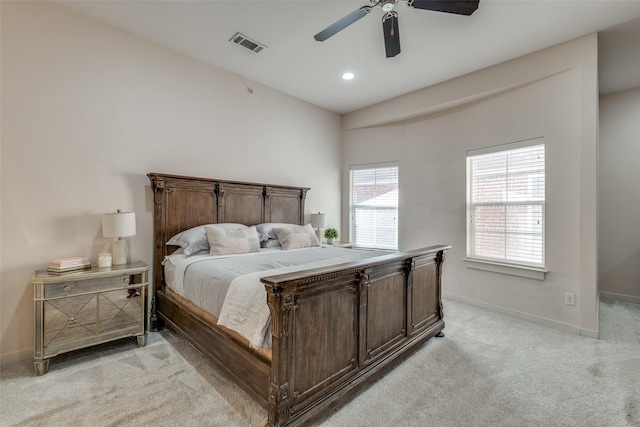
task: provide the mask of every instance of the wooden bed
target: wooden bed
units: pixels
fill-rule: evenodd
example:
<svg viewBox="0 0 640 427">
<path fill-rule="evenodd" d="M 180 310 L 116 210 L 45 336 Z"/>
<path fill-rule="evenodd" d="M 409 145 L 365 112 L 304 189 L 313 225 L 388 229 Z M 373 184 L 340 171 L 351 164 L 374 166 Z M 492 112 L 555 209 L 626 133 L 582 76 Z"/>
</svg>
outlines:
<svg viewBox="0 0 640 427">
<path fill-rule="evenodd" d="M 174 293 L 164 284 L 162 260 L 177 248 L 164 245 L 176 233 L 201 224 L 231 222 L 251 225 L 269 222 L 305 224 L 304 206 L 307 188 L 260 184 L 150 173 L 149 177 L 154 195 L 154 249 L 153 272 L 155 291 L 152 301 L 152 328 L 167 325 L 185 337 L 229 375 L 253 398 L 268 410 L 267 426 L 307 425 L 324 419 L 433 336 L 441 334 L 444 327 L 441 297 L 441 272 L 445 254 L 449 246 L 433 246 L 335 266 L 263 278 L 271 315 L 272 349 L 257 351 L 249 348 L 241 337 L 216 325 L 216 320 Z"/>
</svg>

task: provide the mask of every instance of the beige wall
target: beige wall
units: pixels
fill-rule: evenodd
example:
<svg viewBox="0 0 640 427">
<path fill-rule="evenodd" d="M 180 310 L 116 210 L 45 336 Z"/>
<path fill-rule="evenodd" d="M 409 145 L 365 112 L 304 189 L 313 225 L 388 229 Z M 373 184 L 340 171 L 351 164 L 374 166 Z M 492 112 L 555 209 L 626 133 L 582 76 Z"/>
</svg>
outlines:
<svg viewBox="0 0 640 427">
<path fill-rule="evenodd" d="M 340 227 L 341 117 L 257 84 L 250 95 L 242 78 L 71 12 L 52 3 L 1 2 L 1 86 L 2 94 L 1 164 L 0 355 L 5 362 L 20 357 L 33 357 L 33 292 L 30 283 L 32 271 L 44 267 L 50 259 L 68 256 L 89 256 L 95 263 L 98 253 L 110 242 L 101 236 L 101 214 L 120 208 L 137 212 L 137 235 L 130 239 L 132 258 L 152 262 L 152 204 L 147 172 L 158 172 L 312 187 L 307 199 L 307 212 L 322 210 L 328 214 L 330 225 Z"/>
<path fill-rule="evenodd" d="M 640 88 L 600 97 L 600 144 L 599 157 L 600 161 L 599 198 L 599 257 L 600 291 L 618 296 L 633 297 L 635 302 L 640 302 L 640 169 L 637 164 L 640 157 Z"/>
<path fill-rule="evenodd" d="M 447 295 L 587 335 L 597 334 L 596 192 L 597 172 L 597 36 L 589 36 L 343 116 L 343 128 L 339 116 L 254 83 L 251 95 L 242 78 L 81 16 L 50 3 L 2 2 L 1 113 L 0 362 L 31 356 L 33 345 L 32 271 L 61 256 L 82 255 L 94 259 L 109 242 L 101 236 L 100 215 L 118 208 L 136 211 L 138 234 L 130 240 L 133 257 L 151 263 L 151 198 L 146 172 L 158 172 L 309 186 L 306 212 L 327 211 L 330 223 L 348 236 L 348 182 L 341 183 L 341 175 L 348 177 L 348 165 L 394 160 L 400 163 L 401 195 L 400 240 L 401 250 L 437 243 L 454 244 L 445 264 L 444 290 Z M 468 269 L 462 262 L 465 252 L 465 151 L 544 135 L 547 143 L 547 279 L 540 281 Z M 607 144 L 631 143 L 618 131 L 618 110 L 628 99 L 614 96 L 602 98 L 606 106 L 601 132 Z M 614 263 L 639 252 L 629 239 L 623 251 L 600 263 L 603 279 Z M 575 292 L 577 306 L 564 306 L 564 292 Z M 637 110 L 638 93 L 629 95 Z M 606 285 L 610 292 L 627 291 Z"/>
<path fill-rule="evenodd" d="M 343 175 L 348 176 L 348 165 L 398 160 L 400 170 L 400 206 L 399 233 L 400 249 L 406 249 L 441 243 L 454 245 L 445 262 L 443 291 L 447 295 L 589 336 L 597 336 L 596 227 L 597 177 L 597 35 L 592 35 L 385 102 L 345 116 L 343 139 Z M 544 281 L 470 269 L 465 266 L 465 157 L 468 150 L 543 136 L 545 138 L 547 155 L 546 250 L 546 266 L 549 271 Z M 343 233 L 348 236 L 348 182 L 343 181 Z M 576 293 L 576 306 L 564 305 L 564 292 Z"/>
</svg>

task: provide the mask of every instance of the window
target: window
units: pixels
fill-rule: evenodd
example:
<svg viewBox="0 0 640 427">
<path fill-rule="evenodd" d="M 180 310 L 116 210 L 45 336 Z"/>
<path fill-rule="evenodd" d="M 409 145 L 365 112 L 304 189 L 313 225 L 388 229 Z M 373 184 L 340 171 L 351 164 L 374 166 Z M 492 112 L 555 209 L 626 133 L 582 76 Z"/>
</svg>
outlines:
<svg viewBox="0 0 640 427">
<path fill-rule="evenodd" d="M 351 194 L 350 201 L 350 220 L 351 240 L 354 246 L 385 249 L 398 249 L 398 163 L 386 163 L 373 165 L 351 166 L 350 171 Z"/>
<path fill-rule="evenodd" d="M 472 260 L 481 260 L 518 265 L 526 267 L 543 268 L 545 262 L 544 237 L 545 205 L 545 147 L 543 137 L 532 140 L 524 141 L 467 152 L 467 259 Z"/>
</svg>

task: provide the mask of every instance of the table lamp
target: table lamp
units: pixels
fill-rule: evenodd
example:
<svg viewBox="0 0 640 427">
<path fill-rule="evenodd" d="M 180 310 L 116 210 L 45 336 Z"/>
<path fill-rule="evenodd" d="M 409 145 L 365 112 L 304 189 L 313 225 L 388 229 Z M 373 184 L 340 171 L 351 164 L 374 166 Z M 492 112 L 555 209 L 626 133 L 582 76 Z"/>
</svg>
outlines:
<svg viewBox="0 0 640 427">
<path fill-rule="evenodd" d="M 310 223 L 312 227 L 316 229 L 316 235 L 320 243 L 322 243 L 322 229 L 326 228 L 326 214 L 321 213 L 319 213 L 310 215 Z"/>
<path fill-rule="evenodd" d="M 128 262 L 128 241 L 122 238 L 136 235 L 135 212 L 121 212 L 119 208 L 116 213 L 104 214 L 102 217 L 103 237 L 108 238 L 117 238 L 113 243 L 112 256 L 114 265 L 125 264 Z"/>
</svg>

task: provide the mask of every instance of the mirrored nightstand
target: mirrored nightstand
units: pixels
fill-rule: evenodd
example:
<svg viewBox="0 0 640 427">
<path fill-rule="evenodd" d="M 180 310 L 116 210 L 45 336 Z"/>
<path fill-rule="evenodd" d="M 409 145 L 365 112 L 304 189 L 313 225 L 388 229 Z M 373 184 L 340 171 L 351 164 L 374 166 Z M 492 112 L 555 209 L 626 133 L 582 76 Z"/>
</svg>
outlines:
<svg viewBox="0 0 640 427">
<path fill-rule="evenodd" d="M 126 337 L 137 337 L 138 346 L 145 346 L 148 329 L 148 274 L 149 268 L 144 262 L 133 262 L 128 264 L 116 265 L 108 269 L 99 269 L 93 265 L 91 270 L 59 275 L 51 274 L 46 271 L 36 271 L 33 276 L 34 294 L 35 336 L 34 363 L 37 376 L 47 374 L 50 358 L 59 354 Z"/>
</svg>

